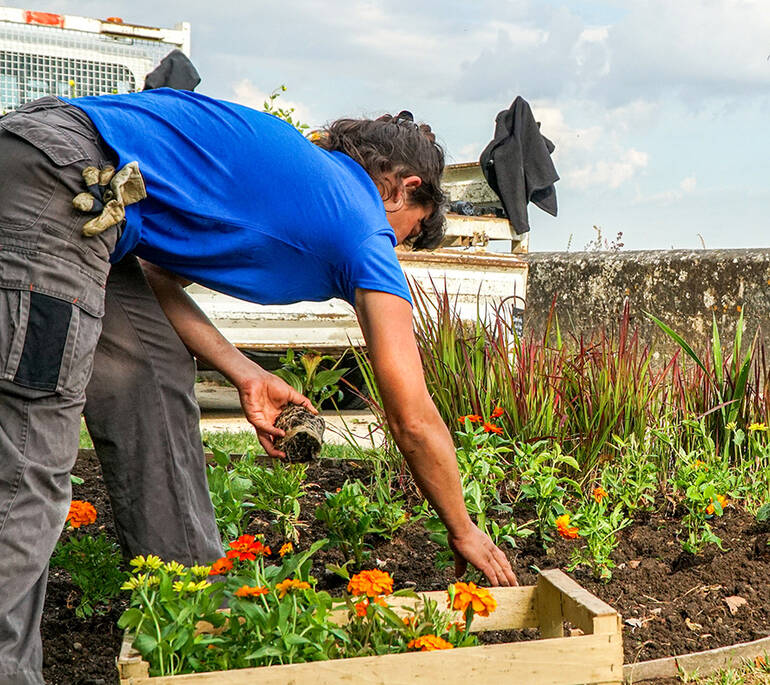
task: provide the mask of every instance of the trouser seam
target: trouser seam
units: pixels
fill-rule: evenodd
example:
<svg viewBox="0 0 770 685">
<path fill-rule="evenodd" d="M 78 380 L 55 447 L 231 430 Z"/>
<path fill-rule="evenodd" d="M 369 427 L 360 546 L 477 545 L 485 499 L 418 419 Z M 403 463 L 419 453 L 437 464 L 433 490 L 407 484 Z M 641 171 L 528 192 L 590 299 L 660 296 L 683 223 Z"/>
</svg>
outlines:
<svg viewBox="0 0 770 685">
<path fill-rule="evenodd" d="M 191 559 L 196 559 L 198 550 L 192 550 L 190 530 L 191 526 L 189 520 L 190 502 L 183 491 L 178 482 L 178 466 L 175 460 L 170 460 L 173 471 L 174 493 L 175 497 L 182 499 L 179 513 L 184 533 L 185 544 Z M 130 322 L 141 348 L 153 370 L 153 386 L 158 395 L 163 396 L 162 388 L 158 387 L 157 376 L 155 369 L 155 363 L 151 355 L 147 353 L 143 338 L 137 332 L 130 314 L 125 308 L 121 298 L 116 298 L 118 305 L 126 318 Z M 171 448 L 167 435 L 163 434 L 162 439 L 165 448 L 170 454 Z M 163 411 L 164 423 L 169 422 L 165 409 L 161 401 L 158 408 Z"/>
<path fill-rule="evenodd" d="M 5 515 L 0 523 L 0 535 L 4 534 L 5 526 L 12 510 L 19 492 L 19 487 L 21 483 L 28 464 L 27 453 L 27 443 L 29 420 L 29 401 L 24 401 L 23 406 L 23 422 L 21 434 L 21 440 L 23 448 L 20 452 L 23 460 L 20 464 L 14 479 L 14 488 Z"/>
</svg>

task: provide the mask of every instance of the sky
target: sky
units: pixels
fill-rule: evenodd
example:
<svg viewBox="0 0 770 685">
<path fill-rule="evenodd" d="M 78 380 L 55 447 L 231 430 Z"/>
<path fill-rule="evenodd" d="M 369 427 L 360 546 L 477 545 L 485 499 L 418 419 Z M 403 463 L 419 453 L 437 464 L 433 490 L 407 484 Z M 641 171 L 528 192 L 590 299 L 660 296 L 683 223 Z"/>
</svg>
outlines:
<svg viewBox="0 0 770 685">
<path fill-rule="evenodd" d="M 407 109 L 432 126 L 452 163 L 475 161 L 493 135 L 495 117 L 519 95 L 529 102 L 543 133 L 556 144 L 553 159 L 561 179 L 556 185 L 560 213 L 555 218 L 530 205 L 530 250 L 581 250 L 596 237 L 595 225 L 609 243 L 620 233 L 624 249 L 770 247 L 770 0 L 424 0 L 413 2 L 291 0 L 264 2 L 245 0 L 108 0 L 35 0 L 34 6 L 15 1 L 1 4 L 38 10 L 98 17 L 121 16 L 126 22 L 169 27 L 186 20 L 192 27 L 192 58 L 203 78 L 197 91 L 260 108 L 267 94 L 282 84 L 288 88 L 279 101 L 312 127 L 343 116 L 370 116 Z"/>
</svg>

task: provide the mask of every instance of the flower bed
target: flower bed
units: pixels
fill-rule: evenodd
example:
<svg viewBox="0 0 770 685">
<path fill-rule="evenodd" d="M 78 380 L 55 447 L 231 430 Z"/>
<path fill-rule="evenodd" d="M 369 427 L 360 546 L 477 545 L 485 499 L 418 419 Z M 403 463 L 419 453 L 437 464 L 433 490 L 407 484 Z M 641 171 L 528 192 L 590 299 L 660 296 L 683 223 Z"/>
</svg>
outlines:
<svg viewBox="0 0 770 685">
<path fill-rule="evenodd" d="M 622 683 L 622 639 L 619 615 L 608 605 L 586 591 L 559 570 L 541 572 L 536 586 L 493 589 L 490 596 L 497 609 L 482 617 L 491 606 L 489 601 L 479 604 L 479 615 L 468 628 L 472 632 L 538 627 L 542 640 L 439 650 L 430 649 L 434 640 L 414 641 L 413 648 L 421 650 L 409 653 L 273 666 L 175 676 L 149 677 L 149 666 L 131 646 L 132 636 L 125 639 L 118 663 L 122 685 L 208 684 L 219 683 L 234 685 L 256 682 L 266 685 L 291 682 L 336 683 L 341 681 L 411 683 L 429 678 L 431 682 L 466 683 L 472 678 L 486 684 L 518 682 L 536 682 L 540 685 L 569 685 L 589 682 Z M 419 599 L 404 597 L 391 602 L 401 620 L 420 615 L 426 605 L 446 601 L 445 593 L 431 592 Z M 473 605 L 473 596 L 462 598 L 458 592 L 452 600 L 453 606 Z M 580 636 L 563 637 L 565 621 L 579 629 Z M 348 612 L 339 616 L 340 623 L 364 618 Z M 367 610 L 376 610 L 377 604 L 371 603 Z M 357 589 L 371 592 L 371 586 Z"/>
</svg>

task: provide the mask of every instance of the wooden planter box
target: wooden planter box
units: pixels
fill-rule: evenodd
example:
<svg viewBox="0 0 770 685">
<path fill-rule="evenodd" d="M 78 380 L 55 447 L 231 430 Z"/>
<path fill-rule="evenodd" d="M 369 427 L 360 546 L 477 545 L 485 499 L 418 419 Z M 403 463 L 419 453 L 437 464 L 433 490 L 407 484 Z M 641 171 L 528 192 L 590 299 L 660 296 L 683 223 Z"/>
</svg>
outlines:
<svg viewBox="0 0 770 685">
<path fill-rule="evenodd" d="M 542 639 L 431 652 L 418 652 L 171 676 L 148 677 L 148 665 L 131 646 L 131 637 L 125 639 L 117 662 L 121 685 L 284 685 L 306 683 L 317 685 L 334 685 L 344 682 L 366 685 L 383 684 L 416 684 L 468 685 L 472 683 L 487 685 L 550 685 L 621 684 L 623 680 L 623 661 L 621 619 L 614 609 L 584 589 L 558 569 L 541 572 L 536 586 L 491 589 L 499 607 L 487 618 L 475 617 L 472 626 L 473 632 L 528 628 L 538 628 Z M 568 622 L 584 634 L 571 637 L 564 637 L 564 622 Z M 446 592 L 423 593 L 445 603 Z M 415 600 L 398 600 L 403 606 Z"/>
</svg>

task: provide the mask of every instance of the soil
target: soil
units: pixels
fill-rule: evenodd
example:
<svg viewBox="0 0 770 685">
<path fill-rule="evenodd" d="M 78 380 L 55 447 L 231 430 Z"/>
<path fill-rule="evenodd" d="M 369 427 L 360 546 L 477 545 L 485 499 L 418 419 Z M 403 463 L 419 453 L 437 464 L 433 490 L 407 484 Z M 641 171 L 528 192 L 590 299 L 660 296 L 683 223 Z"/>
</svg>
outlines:
<svg viewBox="0 0 770 685">
<path fill-rule="evenodd" d="M 679 528 L 674 512 L 644 514 L 620 534 L 620 544 L 614 556 L 617 566 L 609 583 L 597 582 L 589 572 L 579 569 L 570 574 L 580 584 L 618 610 L 624 618 L 624 650 L 627 663 L 710 649 L 770 636 L 770 525 L 758 525 L 754 518 L 732 505 L 712 526 L 723 541 L 726 552 L 712 551 L 697 557 L 683 554 L 677 535 Z M 118 683 L 115 664 L 122 636 L 115 624 L 127 603 L 121 597 L 101 615 L 82 620 L 74 616 L 77 592 L 64 571 L 51 571 L 42 629 L 45 655 L 44 676 L 51 685 L 93 685 Z M 452 569 L 437 570 L 434 564 L 439 547 L 430 541 L 421 524 L 407 524 L 391 542 L 372 536 L 370 567 L 376 565 L 392 573 L 398 587 L 414 587 L 420 590 L 444 589 L 455 578 Z M 325 535 L 313 514 L 327 491 L 334 491 L 349 478 L 367 479 L 368 469 L 357 462 L 324 460 L 308 465 L 307 496 L 302 499 L 302 516 L 307 526 L 302 529 L 299 548 Z M 533 537 L 519 541 L 519 548 L 508 553 L 521 584 L 536 583 L 536 569 L 566 568 L 574 542 L 558 539 L 546 554 Z M 109 504 L 97 461 L 90 452 L 83 452 L 73 473 L 86 481 L 74 487 L 74 497 L 92 502 L 99 512 L 98 524 L 114 538 Z M 319 551 L 313 572 L 322 587 L 332 590 L 344 587 L 344 580 L 324 570 L 326 563 L 339 564 L 345 561 L 337 549 Z M 484 642 L 537 638 L 536 630 L 494 633 L 484 637 Z M 264 532 L 275 550 L 283 542 L 271 535 L 268 518 L 255 518 L 249 532 Z M 413 505 L 420 502 L 407 477 L 398 485 Z M 515 512 L 522 522 L 532 517 L 530 511 Z"/>
</svg>

